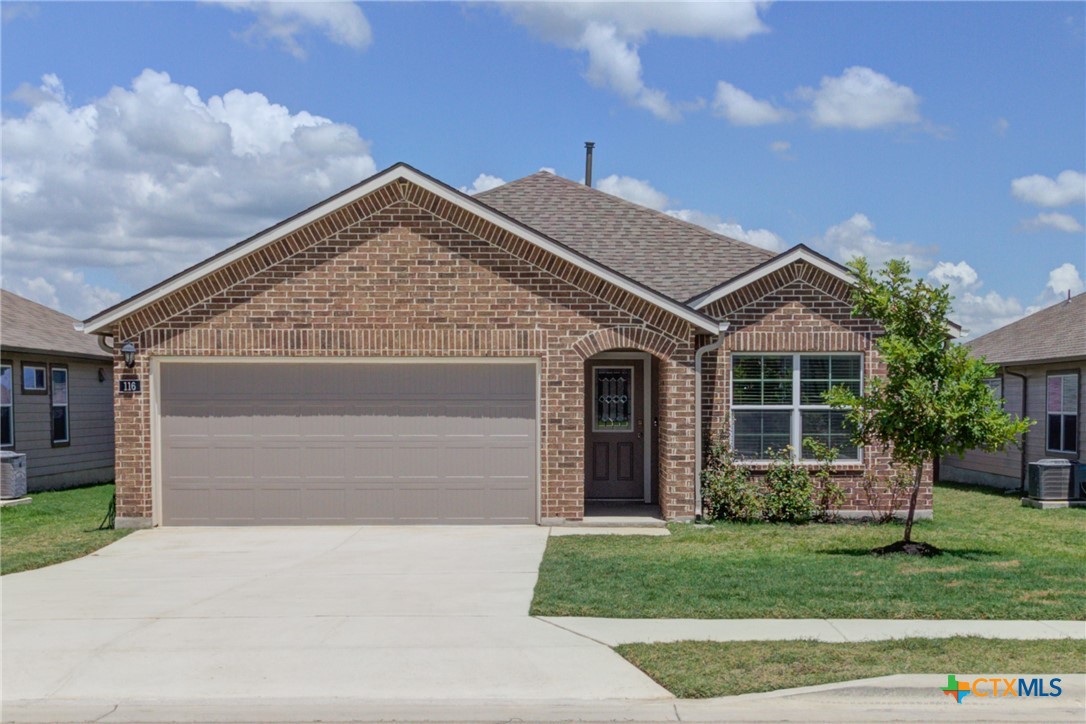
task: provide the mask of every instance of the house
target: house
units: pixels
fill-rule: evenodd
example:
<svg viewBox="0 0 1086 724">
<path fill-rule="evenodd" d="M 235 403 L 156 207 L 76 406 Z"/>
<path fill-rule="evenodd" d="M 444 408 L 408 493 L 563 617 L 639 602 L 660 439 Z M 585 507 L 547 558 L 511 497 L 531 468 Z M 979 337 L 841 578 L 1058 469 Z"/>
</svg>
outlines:
<svg viewBox="0 0 1086 724">
<path fill-rule="evenodd" d="M 766 451 L 814 436 L 843 448 L 836 470 L 849 495 L 844 512 L 858 515 L 868 510 L 858 485 L 863 475 L 886 476 L 891 461 L 885 451 L 848 446 L 841 414 L 822 406 L 820 392 L 833 384 L 861 385 L 883 370 L 873 346 L 879 328 L 851 315 L 849 271 L 802 245 L 777 255 L 548 173 L 538 173 L 472 197 L 404 164 L 398 164 L 88 319 L 83 331 L 113 338 L 116 354 L 117 511 L 119 525 L 366 523 L 549 523 L 583 519 L 586 501 L 623 500 L 657 505 L 666 520 L 692 521 L 700 510 L 698 470 L 705 441 L 733 421 L 735 445 L 761 471 Z M 925 485 L 918 509 L 930 515 L 931 489 Z"/>
<path fill-rule="evenodd" d="M 77 332 L 74 327 L 78 320 L 5 290 L 0 290 L 0 444 L 3 449 L 26 454 L 28 491 L 36 491 L 110 481 L 114 477 L 113 368 L 111 354 L 99 347 L 96 339 Z"/>
<path fill-rule="evenodd" d="M 941 461 L 941 477 L 946 480 L 983 484 L 1006 489 L 1024 489 L 1028 463 L 1047 458 L 1086 459 L 1086 427 L 1082 423 L 1086 410 L 1086 293 L 1082 293 L 965 343 L 971 351 L 997 367 L 997 375 L 989 381 L 994 394 L 1003 399 L 1004 408 L 1010 414 L 1031 419 L 1037 422 L 1024 436 L 1021 447 L 1010 446 L 1004 452 L 990 453 L 971 451 L 960 457 L 948 456 Z"/>
</svg>

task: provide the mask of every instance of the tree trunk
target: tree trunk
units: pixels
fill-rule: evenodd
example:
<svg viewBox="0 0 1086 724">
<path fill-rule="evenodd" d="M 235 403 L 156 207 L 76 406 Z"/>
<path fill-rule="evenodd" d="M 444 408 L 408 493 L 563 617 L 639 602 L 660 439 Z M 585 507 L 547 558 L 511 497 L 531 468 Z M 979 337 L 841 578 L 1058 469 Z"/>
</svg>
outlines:
<svg viewBox="0 0 1086 724">
<path fill-rule="evenodd" d="M 906 543 L 911 543 L 911 535 L 918 495 L 921 485 L 924 467 L 926 460 L 922 459 L 917 465 L 913 488 L 911 494 L 909 508 L 906 521 L 903 541 Z"/>
</svg>

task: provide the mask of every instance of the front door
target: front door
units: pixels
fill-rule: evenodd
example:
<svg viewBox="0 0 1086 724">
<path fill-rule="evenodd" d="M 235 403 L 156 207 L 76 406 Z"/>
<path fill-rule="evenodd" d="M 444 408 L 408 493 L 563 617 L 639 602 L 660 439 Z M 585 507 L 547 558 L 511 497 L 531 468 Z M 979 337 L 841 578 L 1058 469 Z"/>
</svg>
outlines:
<svg viewBox="0 0 1086 724">
<path fill-rule="evenodd" d="M 644 363 L 641 359 L 619 360 L 591 360 L 586 363 L 586 423 L 585 498 L 590 499 L 644 499 L 644 449 L 645 439 L 643 385 Z"/>
</svg>

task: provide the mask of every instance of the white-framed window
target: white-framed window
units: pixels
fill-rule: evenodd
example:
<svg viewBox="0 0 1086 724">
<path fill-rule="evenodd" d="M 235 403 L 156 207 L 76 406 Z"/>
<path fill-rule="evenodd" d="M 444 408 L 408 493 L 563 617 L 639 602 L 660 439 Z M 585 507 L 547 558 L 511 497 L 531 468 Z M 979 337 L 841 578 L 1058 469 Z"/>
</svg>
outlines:
<svg viewBox="0 0 1086 724">
<path fill-rule="evenodd" d="M 994 377 L 983 380 L 988 387 L 993 398 L 1000 403 L 1001 408 L 1004 406 L 1005 402 L 1003 390 L 1003 377 Z"/>
<path fill-rule="evenodd" d="M 1048 374 L 1046 382 L 1046 409 L 1047 417 L 1046 450 L 1051 452 L 1068 453 L 1077 453 L 1079 389 L 1079 376 L 1077 372 Z"/>
<path fill-rule="evenodd" d="M 45 394 L 47 390 L 47 368 L 45 364 L 37 363 L 28 363 L 24 362 L 22 365 L 22 390 L 24 394 Z"/>
<path fill-rule="evenodd" d="M 0 367 L 0 447 L 8 447 L 14 444 L 13 399 L 14 395 L 13 367 L 10 362 L 1 362 Z"/>
<path fill-rule="evenodd" d="M 66 367 L 54 365 L 51 369 L 51 436 L 53 445 L 63 445 L 70 443 L 68 371 Z"/>
<path fill-rule="evenodd" d="M 731 367 L 732 443 L 738 455 L 750 460 L 767 460 L 770 451 L 792 446 L 793 455 L 803 460 L 813 459 L 813 455 L 802 447 L 803 439 L 812 438 L 838 450 L 838 461 L 860 461 L 861 451 L 851 440 L 844 411 L 833 410 L 823 402 L 823 394 L 832 387 L 843 386 L 860 395 L 862 387 L 862 355 L 846 353 L 805 353 L 801 354 L 734 354 Z"/>
</svg>

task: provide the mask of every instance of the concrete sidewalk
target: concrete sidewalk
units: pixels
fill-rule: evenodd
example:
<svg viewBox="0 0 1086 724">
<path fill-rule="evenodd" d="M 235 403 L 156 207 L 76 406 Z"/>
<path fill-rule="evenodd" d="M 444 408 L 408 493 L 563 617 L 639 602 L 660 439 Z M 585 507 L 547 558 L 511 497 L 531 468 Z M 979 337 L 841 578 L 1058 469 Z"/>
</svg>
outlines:
<svg viewBox="0 0 1086 724">
<path fill-rule="evenodd" d="M 578 721 L 585 722 L 738 722 L 797 721 L 870 722 L 893 721 L 941 722 L 1043 722 L 1082 721 L 1086 708 L 1086 675 L 1062 674 L 1060 697 L 969 697 L 959 704 L 941 692 L 947 677 L 943 675 L 901 675 L 713 699 L 693 700 L 633 700 L 629 699 L 573 700 L 370 700 L 323 698 L 315 699 L 213 700 L 75 701 L 4 702 L 4 722 L 285 722 L 308 721 L 343 722 L 375 722 L 379 721 L 440 722 Z M 961 675 L 960 680 L 971 680 L 975 676 Z"/>
<path fill-rule="evenodd" d="M 929 638 L 944 638 L 956 636 L 975 636 L 1005 639 L 1073 639 L 1086 640 L 1086 621 L 966 620 L 799 619 L 619 619 L 576 617 L 539 617 L 551 624 L 609 646 L 630 643 L 653 643 L 689 640 L 716 641 L 787 640 L 804 639 L 838 643 L 882 640 L 912 637 Z"/>
</svg>

